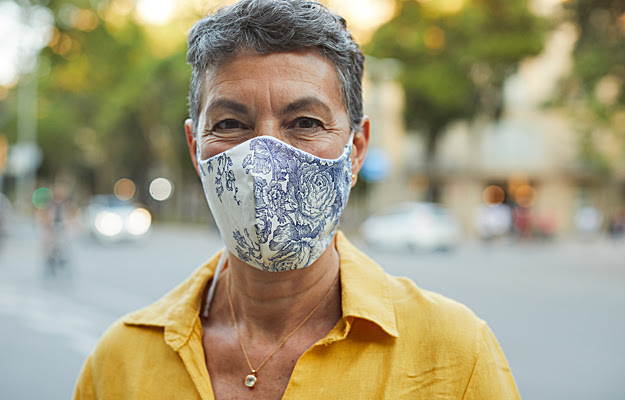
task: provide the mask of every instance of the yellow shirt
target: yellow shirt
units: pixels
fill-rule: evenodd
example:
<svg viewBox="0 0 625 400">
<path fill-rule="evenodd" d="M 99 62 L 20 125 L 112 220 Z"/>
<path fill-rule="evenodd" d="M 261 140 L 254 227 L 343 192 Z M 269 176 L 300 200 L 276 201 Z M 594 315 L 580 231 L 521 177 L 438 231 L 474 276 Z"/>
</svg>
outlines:
<svg viewBox="0 0 625 400">
<path fill-rule="evenodd" d="M 342 291 L 342 317 L 331 332 L 302 355 L 295 367 L 282 399 L 518 399 L 519 395 L 506 360 L 491 330 L 466 307 L 440 295 L 420 289 L 411 280 L 389 276 L 376 264 L 353 246 L 339 232 L 336 245 L 340 256 L 340 275 Z M 191 277 L 154 304 L 123 317 L 106 331 L 95 350 L 86 361 L 77 384 L 74 399 L 151 399 L 213 399 L 211 384 L 205 363 L 199 312 L 205 287 L 212 277 L 219 253 L 197 270 Z"/>
</svg>

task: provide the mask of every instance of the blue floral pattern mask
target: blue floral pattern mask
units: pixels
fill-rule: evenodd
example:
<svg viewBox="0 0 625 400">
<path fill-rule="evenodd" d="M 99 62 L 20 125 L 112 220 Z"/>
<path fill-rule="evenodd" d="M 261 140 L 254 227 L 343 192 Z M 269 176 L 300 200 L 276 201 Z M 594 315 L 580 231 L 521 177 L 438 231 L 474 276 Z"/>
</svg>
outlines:
<svg viewBox="0 0 625 400">
<path fill-rule="evenodd" d="M 248 264 L 265 271 L 284 271 L 304 268 L 310 265 L 324 252 L 331 242 L 348 199 L 351 186 L 351 164 L 352 134 L 342 154 L 338 159 L 322 159 L 269 136 L 255 137 L 207 160 L 201 160 L 198 147 L 198 162 L 206 198 L 226 246 L 230 252 Z"/>
</svg>

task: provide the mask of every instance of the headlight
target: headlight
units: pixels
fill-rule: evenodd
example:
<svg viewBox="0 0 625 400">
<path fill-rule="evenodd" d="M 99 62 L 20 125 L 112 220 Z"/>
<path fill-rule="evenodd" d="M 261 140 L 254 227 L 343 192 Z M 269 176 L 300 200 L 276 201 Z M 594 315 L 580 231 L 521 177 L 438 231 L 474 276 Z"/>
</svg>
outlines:
<svg viewBox="0 0 625 400">
<path fill-rule="evenodd" d="M 126 221 L 126 230 L 133 235 L 137 236 L 145 234 L 149 230 L 151 223 L 151 214 L 147 210 L 142 208 L 138 208 L 133 211 L 128 217 Z"/>
<path fill-rule="evenodd" d="M 112 237 L 118 235 L 121 231 L 123 227 L 123 220 L 119 215 L 109 211 L 103 211 L 96 215 L 95 226 L 99 233 L 106 236 Z"/>
</svg>

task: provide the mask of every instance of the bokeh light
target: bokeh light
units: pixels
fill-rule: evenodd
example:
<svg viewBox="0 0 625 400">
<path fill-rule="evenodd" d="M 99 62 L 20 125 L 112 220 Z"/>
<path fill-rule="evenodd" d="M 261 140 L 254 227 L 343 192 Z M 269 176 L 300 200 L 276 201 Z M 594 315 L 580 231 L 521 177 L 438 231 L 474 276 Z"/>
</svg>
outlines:
<svg viewBox="0 0 625 400">
<path fill-rule="evenodd" d="M 137 17 L 142 22 L 151 24 L 160 25 L 167 23 L 175 10 L 175 1 L 171 0 L 138 0 L 136 4 Z"/>
<path fill-rule="evenodd" d="M 145 234 L 149 230 L 151 223 L 151 215 L 149 211 L 143 208 L 138 208 L 133 211 L 128 217 L 125 224 L 128 231 L 130 234 L 137 236 Z"/>
<path fill-rule="evenodd" d="M 600 79 L 595 86 L 594 93 L 597 99 L 602 103 L 606 105 L 614 105 L 618 100 L 621 93 L 622 87 L 622 83 L 620 79 L 616 76 L 612 75 L 608 75 Z"/>
<path fill-rule="evenodd" d="M 39 209 L 47 209 L 52 201 L 53 196 L 52 189 L 45 187 L 40 187 L 33 192 L 32 198 L 32 202 L 35 207 Z"/>
<path fill-rule="evenodd" d="M 99 23 L 99 19 L 96 13 L 88 9 L 76 9 L 73 13 L 71 17 L 72 23 L 77 29 L 88 32 L 93 30 L 97 27 Z"/>
<path fill-rule="evenodd" d="M 121 178 L 115 183 L 114 188 L 114 193 L 117 198 L 123 201 L 130 200 L 134 196 L 136 191 L 136 187 L 133 181 L 129 179 L 125 178 Z"/>
<path fill-rule="evenodd" d="M 444 31 L 440 28 L 436 26 L 431 26 L 426 29 L 424 33 L 424 44 L 431 50 L 439 51 L 444 47 L 445 43 L 445 35 Z"/>
<path fill-rule="evenodd" d="M 483 199 L 486 204 L 490 206 L 497 206 L 502 204 L 505 200 L 505 194 L 504 190 L 500 187 L 495 185 L 491 185 L 486 188 L 483 193 Z"/>
<path fill-rule="evenodd" d="M 123 220 L 121 216 L 113 212 L 107 211 L 102 211 L 96 216 L 95 223 L 96 229 L 102 234 L 106 236 L 112 237 L 118 235 L 122 230 L 124 225 Z"/>
<path fill-rule="evenodd" d="M 534 205 L 536 201 L 536 190 L 530 185 L 525 184 L 517 187 L 514 192 L 514 196 L 515 200 L 521 207 L 528 208 Z"/>
<path fill-rule="evenodd" d="M 149 188 L 150 195 L 157 201 L 164 201 L 170 198 L 173 193 L 173 186 L 172 182 L 165 178 L 160 177 L 153 180 L 150 185 Z"/>
</svg>

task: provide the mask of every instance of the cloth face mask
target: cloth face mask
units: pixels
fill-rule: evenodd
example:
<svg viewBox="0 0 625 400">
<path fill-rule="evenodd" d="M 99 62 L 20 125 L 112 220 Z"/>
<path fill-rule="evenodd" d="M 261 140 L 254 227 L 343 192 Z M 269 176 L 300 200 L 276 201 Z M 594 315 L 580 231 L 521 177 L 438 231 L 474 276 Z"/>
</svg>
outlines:
<svg viewBox="0 0 625 400">
<path fill-rule="evenodd" d="M 320 158 L 296 148 L 270 136 L 255 137 L 228 150 L 206 160 L 200 159 L 199 146 L 197 157 L 206 198 L 226 246 L 229 251 L 248 264 L 265 271 L 283 271 L 304 268 L 310 265 L 324 252 L 331 242 L 348 199 L 351 186 L 351 165 L 352 133 L 342 155 L 334 160 Z"/>
</svg>

